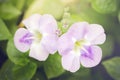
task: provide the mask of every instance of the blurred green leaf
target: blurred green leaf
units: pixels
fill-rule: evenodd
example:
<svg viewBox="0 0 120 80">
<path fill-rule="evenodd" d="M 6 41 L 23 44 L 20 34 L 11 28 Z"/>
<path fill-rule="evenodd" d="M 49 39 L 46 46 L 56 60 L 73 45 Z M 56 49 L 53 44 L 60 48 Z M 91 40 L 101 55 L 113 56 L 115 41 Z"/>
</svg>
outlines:
<svg viewBox="0 0 120 80">
<path fill-rule="evenodd" d="M 45 75 L 43 67 L 42 68 L 38 68 L 35 74 L 32 79 L 33 80 L 47 80 L 46 75 Z"/>
<path fill-rule="evenodd" d="M 23 66 L 17 65 L 13 68 L 13 70 L 14 80 L 31 80 L 35 73 L 37 68 L 37 65 L 35 63 L 31 62 L 29 62 L 29 63 Z"/>
<path fill-rule="evenodd" d="M 52 78 L 56 77 L 60 75 L 64 72 L 64 69 L 62 68 L 61 61 L 61 56 L 57 53 L 53 54 L 55 55 L 50 55 L 48 59 L 47 58 L 47 62 L 46 60 L 44 64 L 44 69 L 46 74 L 49 79 Z"/>
<path fill-rule="evenodd" d="M 34 75 L 36 71 L 37 67 L 37 65 L 35 63 L 31 62 L 30 62 L 26 64 L 21 66 L 22 65 L 16 65 L 9 60 L 8 59 L 2 67 L 0 71 L 0 80 L 30 80 Z"/>
<path fill-rule="evenodd" d="M 101 73 L 96 71 L 96 73 L 94 75 L 94 77 L 93 75 L 91 80 L 105 80 L 103 76 L 102 77 Z M 90 80 L 89 78 L 88 80 Z"/>
<path fill-rule="evenodd" d="M 114 40 L 120 43 L 120 31 L 119 33 L 120 27 L 120 11 L 118 14 L 118 19 L 116 16 L 116 20 L 119 20 L 115 22 L 117 22 L 113 29 L 112 28 L 113 32 L 111 33 L 113 38 L 114 38 Z"/>
<path fill-rule="evenodd" d="M 15 18 L 21 14 L 21 12 L 15 7 L 11 4 L 9 3 L 2 3 L 4 4 L 0 4 L 0 16 L 2 19 L 9 20 Z"/>
<path fill-rule="evenodd" d="M 24 18 L 26 18 L 30 16 L 35 13 L 44 14 L 49 14 L 53 15 L 56 19 L 60 19 L 61 18 L 63 14 L 64 8 L 63 4 L 59 1 L 61 0 L 52 0 L 54 1 L 46 0 L 35 0 L 30 6 L 28 10 L 26 12 Z"/>
<path fill-rule="evenodd" d="M 120 23 L 120 10 L 118 13 L 118 19 Z"/>
<path fill-rule="evenodd" d="M 27 0 L 26 3 L 27 8 L 35 1 L 33 0 Z"/>
<path fill-rule="evenodd" d="M 106 40 L 104 44 L 100 45 L 102 49 L 103 55 L 102 53 L 103 57 L 104 58 L 111 55 L 113 51 L 114 47 L 114 44 L 112 36 L 108 35 L 107 34 Z M 108 48 L 109 45 L 109 50 Z"/>
<path fill-rule="evenodd" d="M 7 27 L 12 35 L 14 36 L 14 35 L 16 31 L 19 27 L 17 25 L 18 19 L 17 18 L 15 19 L 9 20 L 5 20 L 5 22 L 7 26 Z"/>
<path fill-rule="evenodd" d="M 31 80 L 31 79 L 35 73 L 37 68 L 37 65 L 35 63 L 31 62 L 23 66 L 17 65 L 16 65 L 9 60 L 7 60 L 4 64 L 0 70 L 0 80 Z"/>
<path fill-rule="evenodd" d="M 0 70 L 0 80 L 13 80 L 13 76 L 12 69 L 14 65 L 10 60 L 7 60 L 4 64 Z"/>
<path fill-rule="evenodd" d="M 66 72 L 62 75 L 56 79 L 52 79 L 55 80 L 91 80 L 90 69 L 88 69 L 81 67 L 78 71 L 74 73 Z"/>
<path fill-rule="evenodd" d="M 5 2 L 9 0 L 0 0 L 0 3 L 4 3 Z"/>
<path fill-rule="evenodd" d="M 6 51 L 7 43 L 9 41 L 6 40 L 2 40 L 4 41 L 0 41 L 0 47 L 1 51 L 0 49 L 0 55 L 3 53 L 5 53 L 2 55 L 6 55 Z M 3 51 L 3 52 L 2 52 L 2 51 Z"/>
<path fill-rule="evenodd" d="M 29 7 L 34 0 L 9 0 L 9 2 L 13 4 L 16 8 L 22 12 L 23 11 Z"/>
<path fill-rule="evenodd" d="M 6 40 L 10 38 L 11 36 L 10 32 L 9 31 L 6 26 L 2 20 L 1 18 L 0 20 L 0 40 Z"/>
<path fill-rule="evenodd" d="M 9 0 L 12 1 L 13 5 L 19 10 L 21 11 L 24 7 L 25 4 L 27 0 Z"/>
<path fill-rule="evenodd" d="M 93 23 L 102 25 L 105 29 L 106 32 L 114 34 L 112 33 L 116 32 L 112 30 L 114 30 L 115 27 L 116 29 L 117 24 L 118 24 L 115 17 L 114 17 L 110 15 L 97 13 L 94 9 L 93 10 L 90 4 L 89 0 L 80 0 L 79 2 L 74 5 L 70 6 L 70 10 L 72 14 L 72 18 L 71 19 L 73 18 L 74 22 L 75 21 L 79 20 L 80 21 L 86 21 L 90 23 Z M 77 19 L 74 19 L 75 18 L 77 17 Z"/>
<path fill-rule="evenodd" d="M 20 52 L 16 49 L 14 44 L 13 39 L 10 39 L 8 42 L 7 48 L 7 52 L 9 59 L 13 62 L 18 65 L 24 65 L 28 63 L 29 61 L 28 57 L 25 55 L 28 53 L 24 53 Z"/>
<path fill-rule="evenodd" d="M 94 8 L 97 12 L 106 14 L 116 12 L 117 11 L 118 5 L 117 0 L 92 0 L 92 4 L 93 10 Z"/>
<path fill-rule="evenodd" d="M 9 29 L 9 30 L 14 37 L 14 35 L 15 33 L 18 28 L 18 26 L 13 24 L 13 25 L 8 24 L 11 26 L 7 28 Z"/>
<path fill-rule="evenodd" d="M 115 79 L 116 80 L 120 80 L 120 57 L 114 57 L 114 58 L 107 60 L 102 63 L 106 69 L 109 75 Z"/>
</svg>

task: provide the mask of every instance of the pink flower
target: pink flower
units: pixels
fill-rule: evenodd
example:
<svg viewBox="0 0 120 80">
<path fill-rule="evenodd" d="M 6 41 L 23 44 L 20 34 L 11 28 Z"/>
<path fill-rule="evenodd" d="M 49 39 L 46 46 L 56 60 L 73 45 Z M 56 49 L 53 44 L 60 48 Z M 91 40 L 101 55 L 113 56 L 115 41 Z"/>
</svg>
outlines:
<svg viewBox="0 0 120 80">
<path fill-rule="evenodd" d="M 80 68 L 80 64 L 85 67 L 93 67 L 99 64 L 101 60 L 102 56 L 102 52 L 101 48 L 96 45 L 101 44 L 103 44 L 106 38 L 106 36 L 104 32 L 104 30 L 101 25 L 95 24 L 89 24 L 86 22 L 80 22 L 73 24 L 66 33 L 61 36 L 58 41 L 58 50 L 59 52 L 62 57 L 62 64 L 63 68 L 71 72 L 75 72 Z"/>
<path fill-rule="evenodd" d="M 40 61 L 42 61 L 46 60 L 49 54 L 49 53 L 54 54 L 57 50 L 57 43 L 58 37 L 56 33 L 57 27 L 57 23 L 55 19 L 54 20 L 53 16 L 46 14 L 42 16 L 38 14 L 35 14 L 33 15 L 27 19 L 26 18 L 23 22 L 26 27 L 27 28 L 19 28 L 16 32 L 14 37 L 14 41 L 16 48 L 22 52 L 25 52 L 29 50 L 30 48 L 29 56 L 34 58 Z"/>
</svg>

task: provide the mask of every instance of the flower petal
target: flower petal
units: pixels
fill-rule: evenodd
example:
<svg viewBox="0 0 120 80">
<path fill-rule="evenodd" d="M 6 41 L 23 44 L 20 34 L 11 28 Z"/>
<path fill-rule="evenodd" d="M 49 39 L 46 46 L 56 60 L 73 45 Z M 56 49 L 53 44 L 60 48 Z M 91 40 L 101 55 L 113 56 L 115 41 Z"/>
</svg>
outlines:
<svg viewBox="0 0 120 80">
<path fill-rule="evenodd" d="M 31 46 L 29 56 L 36 59 L 40 61 L 45 61 L 48 57 L 49 53 L 47 51 L 44 47 L 44 45 L 43 47 L 41 43 L 37 44 L 39 43 L 33 43 Z"/>
<path fill-rule="evenodd" d="M 101 34 L 93 40 L 92 41 L 91 40 L 92 44 L 103 44 L 105 42 L 106 38 L 106 37 L 105 33 L 103 33 Z"/>
<path fill-rule="evenodd" d="M 35 30 L 39 28 L 39 21 L 41 17 L 41 15 L 37 14 L 33 14 L 33 15 L 26 19 L 22 21 L 25 26 L 29 29 L 31 29 L 29 30 L 35 29 Z"/>
<path fill-rule="evenodd" d="M 93 44 L 100 44 L 104 43 L 104 42 L 106 38 L 106 34 L 105 36 L 104 30 L 102 26 L 97 24 L 92 24 L 87 28 L 89 28 L 87 34 L 86 32 L 85 39 L 86 39 L 92 43 Z"/>
<path fill-rule="evenodd" d="M 74 41 L 72 41 L 71 36 L 71 35 L 64 33 L 66 34 L 64 34 L 59 38 L 58 43 L 58 50 L 59 54 L 63 55 L 68 53 L 73 49 L 74 45 Z"/>
<path fill-rule="evenodd" d="M 28 51 L 32 42 L 32 40 L 30 39 L 25 39 L 31 37 L 31 35 L 27 29 L 23 28 L 19 28 L 16 32 L 14 36 L 14 42 L 16 47 L 19 51 L 24 52 Z"/>
<path fill-rule="evenodd" d="M 71 72 L 77 72 L 75 71 L 79 70 L 80 66 L 80 63 L 79 56 L 76 56 L 72 53 L 68 53 L 70 54 L 67 54 L 63 56 L 62 57 L 62 64 L 63 68 Z"/>
<path fill-rule="evenodd" d="M 81 64 L 85 67 L 93 67 L 99 64 L 101 60 L 102 56 L 102 51 L 100 47 L 96 46 L 92 46 L 88 49 L 87 49 L 89 53 L 87 53 L 83 52 L 80 58 Z"/>
<path fill-rule="evenodd" d="M 41 33 L 51 33 L 52 34 L 53 33 L 54 35 L 57 29 L 57 23 L 55 19 L 52 15 L 46 14 L 42 16 L 41 17 L 39 22 L 40 28 Z"/>
<path fill-rule="evenodd" d="M 84 37 L 85 34 L 87 30 L 88 23 L 86 22 L 79 22 L 74 24 L 69 28 L 68 32 L 69 34 L 78 40 L 79 40 Z"/>
<path fill-rule="evenodd" d="M 44 46 L 49 53 L 53 54 L 57 51 L 57 47 L 58 43 L 57 45 L 58 40 L 58 36 L 56 35 L 52 35 L 48 34 L 50 35 L 44 36 L 43 37 L 41 41 L 41 44 L 44 45 Z"/>
</svg>

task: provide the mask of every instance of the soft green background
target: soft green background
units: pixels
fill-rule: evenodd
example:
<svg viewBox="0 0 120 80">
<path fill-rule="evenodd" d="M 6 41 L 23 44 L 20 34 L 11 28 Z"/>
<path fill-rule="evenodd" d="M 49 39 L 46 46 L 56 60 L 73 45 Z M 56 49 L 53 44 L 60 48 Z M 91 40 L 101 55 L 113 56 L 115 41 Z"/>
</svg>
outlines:
<svg viewBox="0 0 120 80">
<path fill-rule="evenodd" d="M 120 80 L 120 5 L 120 0 L 0 0 L 0 80 L 52 80 Z M 28 54 L 30 52 L 23 53 L 19 52 L 15 47 L 13 41 L 14 34 L 16 30 L 20 27 L 24 27 L 21 23 L 22 20 L 30 16 L 35 13 L 44 14 L 50 14 L 54 16 L 58 22 L 59 27 L 61 30 L 63 22 L 67 22 L 69 26 L 75 22 L 84 21 L 86 21 L 90 23 L 94 23 L 102 25 L 104 27 L 107 37 L 106 42 L 102 45 L 100 45 L 103 51 L 103 57 L 101 63 L 97 66 L 96 67 L 87 69 L 83 67 L 79 68 L 81 69 L 75 73 L 71 73 L 64 70 L 61 65 L 61 56 L 57 53 L 54 55 L 50 55 L 48 59 L 44 62 L 40 62 L 36 60 L 29 57 Z M 67 29 L 62 29 L 63 31 L 61 32 L 65 33 Z"/>
</svg>

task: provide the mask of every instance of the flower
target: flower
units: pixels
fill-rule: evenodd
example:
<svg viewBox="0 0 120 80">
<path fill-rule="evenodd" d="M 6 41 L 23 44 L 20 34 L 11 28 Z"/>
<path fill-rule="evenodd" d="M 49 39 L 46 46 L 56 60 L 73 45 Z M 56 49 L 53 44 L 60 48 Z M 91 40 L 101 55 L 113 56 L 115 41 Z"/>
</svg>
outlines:
<svg viewBox="0 0 120 80">
<path fill-rule="evenodd" d="M 96 45 L 101 44 L 103 44 L 106 38 L 106 36 L 104 32 L 104 30 L 101 25 L 95 24 L 89 24 L 86 22 L 78 22 L 76 23 L 75 23 L 70 27 L 68 31 L 59 38 L 58 43 L 58 51 L 62 57 L 62 64 L 63 68 L 71 72 L 75 72 L 80 68 L 80 64 L 82 64 L 82 66 L 89 68 L 89 67 L 93 67 L 99 64 L 101 60 L 102 56 L 102 52 L 101 48 Z"/>
<path fill-rule="evenodd" d="M 16 32 L 14 38 L 14 42 L 16 47 L 19 51 L 24 52 L 28 51 L 30 48 L 29 56 L 34 58 L 40 61 L 45 61 L 47 58 L 49 54 L 50 52 L 50 54 L 54 54 L 57 50 L 57 45 L 58 35 L 56 33 L 57 27 L 57 23 L 55 19 L 51 15 L 47 14 L 40 16 L 42 15 L 37 14 L 33 14 L 32 16 L 24 20 L 23 19 L 23 24 L 27 27 L 25 28 L 19 28 Z"/>
</svg>

